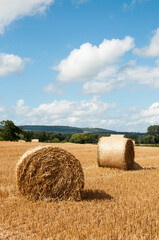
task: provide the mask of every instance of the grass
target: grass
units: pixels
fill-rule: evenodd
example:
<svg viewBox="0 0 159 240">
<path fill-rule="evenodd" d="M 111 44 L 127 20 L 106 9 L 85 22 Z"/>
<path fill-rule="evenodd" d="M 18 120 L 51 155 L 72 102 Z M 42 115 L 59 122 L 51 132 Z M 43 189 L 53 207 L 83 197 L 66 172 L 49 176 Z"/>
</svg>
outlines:
<svg viewBox="0 0 159 240">
<path fill-rule="evenodd" d="M 155 240 L 159 239 L 159 193 L 158 189 L 159 183 L 159 148 L 143 147 L 135 147 L 136 160 L 143 168 L 143 170 L 135 171 L 124 171 L 116 169 L 103 168 L 99 168 L 97 164 L 97 146 L 89 144 L 84 145 L 67 143 L 63 143 L 49 144 L 56 146 L 61 147 L 75 155 L 81 161 L 85 176 L 85 185 L 84 200 L 79 202 L 65 202 L 67 201 L 53 203 L 41 202 L 31 202 L 22 197 L 17 190 L 16 183 L 15 166 L 20 156 L 27 150 L 32 147 L 46 144 L 30 143 L 22 143 L 0 142 L 0 239 L 23 240 L 38 240 L 42 239 L 53 240 L 81 240 L 85 239 L 92 240 Z"/>
</svg>

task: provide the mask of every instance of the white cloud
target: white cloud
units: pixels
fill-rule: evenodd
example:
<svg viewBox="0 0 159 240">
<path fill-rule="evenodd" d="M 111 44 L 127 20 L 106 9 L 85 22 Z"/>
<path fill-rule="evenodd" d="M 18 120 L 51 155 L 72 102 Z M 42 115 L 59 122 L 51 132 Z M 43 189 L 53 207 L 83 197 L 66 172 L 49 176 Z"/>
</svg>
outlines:
<svg viewBox="0 0 159 240">
<path fill-rule="evenodd" d="M 51 83 L 42 90 L 47 94 L 57 94 L 62 95 L 63 93 L 64 92 L 60 89 L 59 89 L 57 85 L 53 83 Z"/>
<path fill-rule="evenodd" d="M 0 113 L 4 112 L 4 108 L 0 106 Z"/>
<path fill-rule="evenodd" d="M 105 93 L 125 87 L 127 85 L 147 85 L 151 87 L 152 88 L 159 88 L 159 69 L 157 65 L 157 67 L 141 66 L 137 66 L 135 61 L 131 61 L 126 64 L 122 66 L 111 66 L 105 70 L 99 73 L 96 78 L 91 81 L 86 82 L 83 86 L 83 88 L 82 92 L 86 94 L 101 94 Z"/>
<path fill-rule="evenodd" d="M 76 5 L 77 6 L 81 4 L 89 1 L 90 0 L 72 0 L 72 3 Z"/>
<path fill-rule="evenodd" d="M 146 131 L 147 128 L 151 125 L 157 125 L 159 122 L 159 102 L 156 102 L 147 108 L 142 109 L 137 111 L 136 113 L 134 112 L 130 117 L 126 124 L 127 127 L 131 126 L 132 127 L 138 131 Z"/>
<path fill-rule="evenodd" d="M 24 116 L 30 112 L 31 110 L 32 109 L 28 106 L 25 106 L 25 103 L 23 99 L 19 99 L 17 102 L 16 107 L 12 107 L 8 110 L 11 112 L 16 113 L 17 116 L 22 116 L 20 115 Z"/>
<path fill-rule="evenodd" d="M 113 79 L 107 82 L 102 81 L 94 82 L 96 81 L 90 82 L 92 81 L 86 82 L 83 86 L 83 90 L 81 91 L 85 94 L 100 94 L 107 93 L 109 92 L 120 88 L 123 87 L 124 83 L 124 82 L 119 80 Z"/>
<path fill-rule="evenodd" d="M 124 3 L 123 5 L 123 9 L 126 10 L 130 10 L 134 8 L 136 4 L 136 0 L 131 0 L 130 4 Z"/>
<path fill-rule="evenodd" d="M 154 103 L 149 107 L 142 109 L 140 109 L 136 108 L 136 107 L 123 110 L 120 110 L 120 109 L 116 112 L 116 116 L 108 119 L 106 119 L 103 121 L 103 125 L 104 125 L 109 129 L 120 131 L 125 131 L 132 132 L 136 131 L 137 132 L 146 132 L 147 128 L 151 125 L 155 125 L 159 123 L 159 102 L 155 102 L 157 103 Z"/>
<path fill-rule="evenodd" d="M 159 69 L 158 67 L 140 66 L 135 65 L 133 66 L 129 66 L 120 73 L 123 73 L 123 77 L 129 81 L 130 82 L 142 85 L 149 85 L 153 88 L 158 88 L 159 86 Z"/>
<path fill-rule="evenodd" d="M 127 51 L 131 50 L 134 46 L 134 39 L 128 36 L 121 40 L 117 39 L 107 40 L 106 39 L 98 46 L 100 47 L 95 46 L 91 46 L 93 45 L 89 43 L 86 43 L 80 46 L 80 49 L 74 49 L 67 58 L 62 60 L 59 64 L 58 66 L 54 66 L 53 69 L 58 71 L 59 73 L 57 77 L 58 80 L 62 82 L 66 82 L 87 81 L 91 79 L 96 77 L 101 71 L 111 64 L 112 64 L 118 61 Z"/>
<path fill-rule="evenodd" d="M 19 99 L 17 102 L 17 108 L 21 108 L 24 104 L 24 100 L 23 99 Z"/>
<path fill-rule="evenodd" d="M 23 99 L 18 100 L 16 105 L 5 109 L 6 114 L 6 118 L 11 119 L 16 118 L 20 119 L 21 123 L 26 124 L 37 124 L 54 125 L 58 125 L 81 126 L 100 126 L 102 119 L 108 116 L 109 110 L 114 109 L 116 105 L 114 104 L 109 104 L 100 100 L 96 96 L 88 101 L 84 100 L 80 101 L 56 100 L 51 103 L 46 103 L 42 104 L 35 108 L 25 105 Z"/>
<path fill-rule="evenodd" d="M 132 127 L 138 131 L 146 131 L 147 127 L 151 125 L 155 125 L 159 123 L 159 102 L 155 102 L 150 106 L 146 108 L 142 109 L 139 110 L 139 109 L 134 110 L 133 113 L 130 113 L 129 118 L 128 120 L 127 118 L 126 125 L 127 127 L 131 126 Z"/>
<path fill-rule="evenodd" d="M 152 67 L 147 65 L 137 65 L 135 61 L 131 61 L 123 65 L 120 63 L 118 63 L 121 58 L 127 51 L 131 50 L 134 46 L 134 39 L 128 36 L 122 40 L 116 39 L 109 40 L 105 40 L 98 46 L 93 46 L 89 43 L 85 43 L 78 49 L 74 49 L 67 58 L 63 59 L 58 65 L 52 68 L 58 71 L 57 80 L 60 82 L 72 82 L 85 81 L 83 86 L 82 93 L 87 94 L 95 94 L 95 95 L 107 93 L 111 91 L 119 89 L 129 85 L 146 85 L 152 88 L 159 88 L 159 66 L 158 68 L 159 61 L 156 61 L 156 66 Z M 148 56 L 155 57 L 159 56 L 159 29 L 157 29 L 153 38 L 152 38 L 150 46 L 140 49 L 135 48 L 135 53 L 139 52 L 144 56 Z"/>
<path fill-rule="evenodd" d="M 158 66 L 156 67 L 152 67 L 146 66 L 138 65 L 137 66 L 135 61 L 132 61 L 119 68 L 118 73 L 118 78 L 119 78 L 128 83 L 143 85 L 150 85 L 151 88 L 158 88 L 159 86 L 159 70 Z"/>
<path fill-rule="evenodd" d="M 134 53 L 142 57 L 159 57 L 159 27 L 155 32 L 153 37 L 152 38 L 150 42 L 150 45 L 148 46 L 142 47 L 144 48 L 138 49 L 139 48 L 134 49 Z"/>
<path fill-rule="evenodd" d="M 124 3 L 123 6 L 123 10 L 128 11 L 129 10 L 133 10 L 135 7 L 137 3 L 141 3 L 151 1 L 149 0 L 131 0 L 129 4 L 128 3 Z"/>
<path fill-rule="evenodd" d="M 17 73 L 21 74 L 24 68 L 24 66 L 26 61 L 29 61 L 29 59 L 23 59 L 16 55 L 10 54 L 0 53 L 0 77 L 2 77 L 12 74 Z"/>
<path fill-rule="evenodd" d="M 0 34 L 4 33 L 4 31 L 5 27 L 15 20 L 23 17 L 26 16 L 34 15 L 38 13 L 43 13 L 46 9 L 51 3 L 54 3 L 54 0 L 0 0 Z"/>
<path fill-rule="evenodd" d="M 159 102 L 156 102 L 154 103 L 148 108 L 141 111 L 141 116 L 144 117 L 151 119 L 151 118 L 155 117 L 156 118 L 156 122 L 159 122 Z"/>
<path fill-rule="evenodd" d="M 0 107 L 1 119 L 11 119 L 17 124 L 24 124 L 59 125 L 64 125 L 82 127 L 97 127 L 119 131 L 133 131 L 146 132 L 147 127 L 151 125 L 158 124 L 159 118 L 159 102 L 154 102 L 151 106 L 141 109 L 134 107 L 136 106 L 126 109 L 117 109 L 116 104 L 112 103 L 107 103 L 98 99 L 96 96 L 88 101 L 84 100 L 80 101 L 71 101 L 63 100 L 55 101 L 48 103 L 42 104 L 34 108 L 26 105 L 25 104 L 23 99 L 18 99 L 16 106 L 8 107 Z"/>
</svg>

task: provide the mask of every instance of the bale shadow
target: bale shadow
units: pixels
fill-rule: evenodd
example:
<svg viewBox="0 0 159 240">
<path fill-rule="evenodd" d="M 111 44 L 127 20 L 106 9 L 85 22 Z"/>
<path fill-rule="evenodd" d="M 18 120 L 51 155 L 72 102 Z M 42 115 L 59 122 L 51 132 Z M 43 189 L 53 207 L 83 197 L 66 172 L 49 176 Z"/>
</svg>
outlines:
<svg viewBox="0 0 159 240">
<path fill-rule="evenodd" d="M 144 167 L 146 168 L 142 168 L 142 170 L 153 170 L 157 168 L 154 167 Z"/>
<path fill-rule="evenodd" d="M 143 170 L 143 167 L 137 163 L 135 162 L 134 161 L 132 169 L 131 170 L 131 171 L 142 170 Z"/>
<path fill-rule="evenodd" d="M 112 196 L 106 193 L 102 190 L 96 190 L 86 189 L 88 190 L 84 190 L 83 195 L 83 200 L 89 201 L 96 200 L 107 200 L 105 199 L 109 200 L 112 200 L 113 198 Z"/>
<path fill-rule="evenodd" d="M 142 170 L 152 170 L 157 168 L 154 167 L 144 167 L 144 168 L 140 165 L 138 163 L 134 162 L 133 167 L 131 170 L 131 171 Z"/>
</svg>

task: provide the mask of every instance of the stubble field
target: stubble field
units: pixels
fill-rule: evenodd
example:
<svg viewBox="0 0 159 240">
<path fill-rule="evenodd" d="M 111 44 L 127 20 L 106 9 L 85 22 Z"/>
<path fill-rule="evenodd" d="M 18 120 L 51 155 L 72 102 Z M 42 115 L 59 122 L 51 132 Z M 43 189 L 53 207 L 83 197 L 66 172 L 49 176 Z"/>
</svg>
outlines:
<svg viewBox="0 0 159 240">
<path fill-rule="evenodd" d="M 85 184 L 84 199 L 79 202 L 68 202 L 64 201 L 60 202 L 30 202 L 21 196 L 16 187 L 16 177 L 15 170 L 16 164 L 21 155 L 28 149 L 41 145 L 49 145 L 38 143 L 22 143 L 0 142 L 0 240 L 6 239 L 17 240 L 35 240 L 45 239 L 50 240 L 117 240 L 155 240 L 159 239 L 159 148 L 143 147 L 135 147 L 135 161 L 141 165 L 144 169 L 136 171 L 126 171 L 115 169 L 103 168 L 99 168 L 97 164 L 97 145 L 83 145 L 67 143 L 59 144 L 49 144 L 51 145 L 61 147 L 75 155 L 80 161 L 84 171 L 85 177 Z"/>
</svg>

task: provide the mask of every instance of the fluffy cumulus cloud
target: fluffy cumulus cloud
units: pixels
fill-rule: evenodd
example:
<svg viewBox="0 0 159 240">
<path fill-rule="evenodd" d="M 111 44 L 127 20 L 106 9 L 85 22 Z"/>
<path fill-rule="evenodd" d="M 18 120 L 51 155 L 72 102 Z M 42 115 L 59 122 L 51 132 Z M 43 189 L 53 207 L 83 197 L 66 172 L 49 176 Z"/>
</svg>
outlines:
<svg viewBox="0 0 159 240">
<path fill-rule="evenodd" d="M 86 82 L 83 84 L 82 93 L 87 94 L 104 94 L 109 92 L 115 90 L 122 88 L 128 85 L 146 85 L 152 88 L 159 88 L 159 70 L 158 65 L 155 66 L 137 65 L 135 61 L 131 61 L 127 63 L 122 65 L 120 60 L 127 52 L 134 48 L 134 39 L 128 36 L 121 40 L 117 39 L 107 40 L 106 39 L 98 46 L 94 46 L 89 43 L 82 44 L 79 49 L 74 49 L 67 58 L 63 59 L 58 65 L 53 67 L 53 69 L 58 71 L 57 80 L 64 83 L 71 82 L 77 82 L 82 81 Z M 150 46 L 139 49 L 135 48 L 134 53 L 144 56 L 148 56 L 155 57 L 159 56 L 159 29 L 157 29 L 154 36 L 151 41 Z M 49 85 L 45 91 L 54 91 L 54 86 Z M 158 64 L 157 60 L 155 64 Z"/>
<path fill-rule="evenodd" d="M 159 102 L 156 102 L 154 103 L 148 107 L 143 109 L 138 110 L 130 114 L 130 117 L 128 121 L 127 119 L 126 126 L 127 128 L 131 127 L 131 128 L 141 132 L 146 132 L 147 128 L 151 125 L 156 125 L 158 124 L 159 116 Z"/>
<path fill-rule="evenodd" d="M 10 54 L 8 54 L 0 53 L 0 77 L 2 77 L 16 73 L 22 73 L 23 70 L 26 62 L 30 60 L 28 59 L 23 59 L 16 55 Z"/>
<path fill-rule="evenodd" d="M 99 73 L 97 77 L 92 81 L 88 81 L 83 85 L 83 89 L 82 92 L 86 94 L 100 94 L 105 93 L 125 87 L 127 85 L 146 85 L 150 87 L 151 88 L 159 88 L 159 70 L 158 66 L 154 67 L 144 66 L 140 65 L 136 65 L 136 61 L 131 61 L 126 64 L 121 66 L 114 65 Z"/>
<path fill-rule="evenodd" d="M 9 119 L 13 118 L 20 119 L 22 124 L 37 124 L 56 125 L 60 125 L 83 126 L 100 126 L 101 122 L 108 114 L 110 110 L 115 109 L 116 104 L 109 104 L 105 102 L 99 100 L 98 98 L 94 97 L 88 101 L 84 100 L 80 101 L 76 101 L 60 100 L 58 101 L 56 100 L 50 103 L 46 103 L 42 104 L 35 108 L 26 106 L 23 99 L 18 100 L 17 104 L 5 110 L 6 114 Z"/>
<path fill-rule="evenodd" d="M 142 57 L 159 57 L 159 27 L 154 33 L 154 35 L 151 40 L 149 46 L 146 46 L 140 49 L 138 48 L 134 49 L 134 53 Z"/>
<path fill-rule="evenodd" d="M 86 82 L 83 86 L 83 88 L 82 93 L 87 94 L 102 94 L 107 93 L 111 91 L 116 90 L 123 87 L 125 84 L 126 83 L 122 80 L 112 79 L 111 80 L 107 82 L 101 81 L 96 81 L 90 82 L 92 81 Z"/>
<path fill-rule="evenodd" d="M 4 112 L 4 108 L 0 106 L 0 113 Z"/>
<path fill-rule="evenodd" d="M 156 102 L 152 104 L 149 107 L 142 109 L 139 111 L 138 110 L 138 114 L 134 114 L 133 119 L 134 119 L 133 123 L 137 125 L 135 126 L 138 126 L 138 129 L 143 128 L 141 129 L 145 128 L 145 130 L 146 130 L 148 126 L 153 125 L 157 125 L 159 120 L 159 102 Z M 131 123 L 132 122 L 128 123 L 131 124 Z"/>
<path fill-rule="evenodd" d="M 127 109 L 118 109 L 115 103 L 107 103 L 98 99 L 96 96 L 88 101 L 84 100 L 80 101 L 71 101 L 63 100 L 55 101 L 48 103 L 42 104 L 34 108 L 26 105 L 23 99 L 19 99 L 16 105 L 8 107 L 0 106 L 0 115 L 1 119 L 11 119 L 17 124 L 33 124 L 56 125 L 64 125 L 82 127 L 97 127 L 119 131 L 133 131 L 146 132 L 148 126 L 158 124 L 159 114 L 159 102 L 156 102 L 149 106 L 143 109 L 140 109 L 136 107 L 132 107 Z"/>
<path fill-rule="evenodd" d="M 156 118 L 156 123 L 158 122 L 159 118 L 159 102 L 156 102 L 154 103 L 149 107 L 148 108 L 141 111 L 141 116 L 149 119 L 149 120 L 154 117 Z"/>
<path fill-rule="evenodd" d="M 122 110 L 122 109 L 117 111 L 116 113 L 116 117 L 114 119 L 113 117 L 108 119 L 103 120 L 103 125 L 107 126 L 108 129 L 111 129 L 119 131 L 127 131 L 132 132 L 130 131 L 142 132 L 146 132 L 147 128 L 151 125 L 156 125 L 158 124 L 159 116 L 159 102 L 155 102 L 150 106 L 146 108 L 142 109 L 139 109 L 135 107 L 127 109 Z"/>
<path fill-rule="evenodd" d="M 56 85 L 58 84 L 52 83 L 51 83 L 42 90 L 47 94 L 57 94 L 62 95 L 63 93 L 63 91 Z"/>
<path fill-rule="evenodd" d="M 158 67 L 140 66 L 141 65 L 137 66 L 134 61 L 134 64 L 129 64 L 122 68 L 121 69 L 119 72 L 119 76 L 121 73 L 121 79 L 123 76 L 123 81 L 125 78 L 125 82 L 126 80 L 134 84 L 146 85 L 150 85 L 150 87 L 154 88 L 158 88 L 159 86 L 159 69 Z"/>
<path fill-rule="evenodd" d="M 98 46 L 93 46 L 92 44 L 88 43 L 81 45 L 79 49 L 74 49 L 67 58 L 62 60 L 58 65 L 53 67 L 53 69 L 58 71 L 59 72 L 57 78 L 60 82 L 66 82 L 87 81 L 95 77 L 108 66 L 118 61 L 127 51 L 131 50 L 134 46 L 134 39 L 128 36 L 121 40 L 117 39 L 107 40 L 106 39 Z"/>
<path fill-rule="evenodd" d="M 38 13 L 43 13 L 50 4 L 54 2 L 54 0 L 1 0 L 0 3 L 0 33 L 1 35 L 4 31 L 5 27 L 15 20 L 21 18 L 25 16 L 34 15 Z"/>
</svg>

